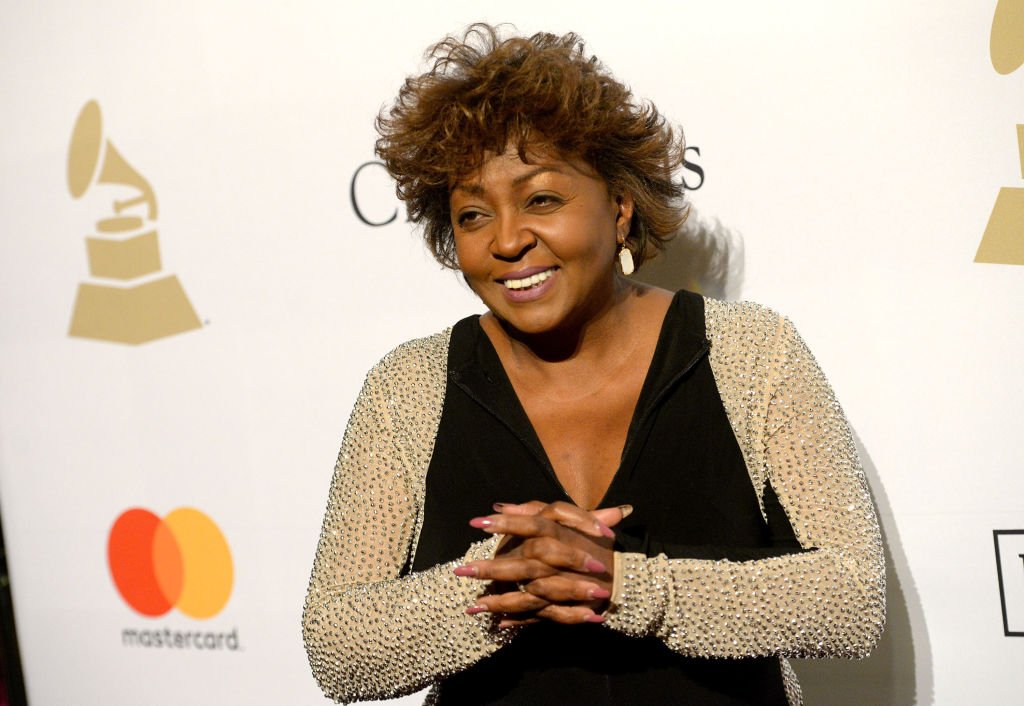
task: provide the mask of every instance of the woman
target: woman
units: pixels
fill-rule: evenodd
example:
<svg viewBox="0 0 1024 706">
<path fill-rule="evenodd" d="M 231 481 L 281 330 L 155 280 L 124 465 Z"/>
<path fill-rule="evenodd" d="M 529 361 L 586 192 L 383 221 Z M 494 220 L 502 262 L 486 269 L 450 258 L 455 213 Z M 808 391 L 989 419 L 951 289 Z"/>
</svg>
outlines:
<svg viewBox="0 0 1024 706">
<path fill-rule="evenodd" d="M 461 39 L 450 38 L 433 48 L 433 70 L 406 82 L 390 112 L 379 119 L 378 151 L 438 261 L 458 269 L 489 311 L 438 334 L 401 345 L 370 371 L 348 426 L 333 481 L 303 618 L 311 669 L 327 695 L 345 701 L 399 696 L 433 684 L 432 704 L 799 704 L 799 686 L 784 656 L 863 656 L 873 647 L 884 622 L 884 566 L 877 522 L 845 419 L 818 367 L 788 320 L 754 304 L 732 304 L 646 287 L 624 277 L 662 246 L 686 218 L 680 185 L 672 179 L 682 160 L 682 145 L 652 105 L 640 105 L 571 35 L 500 39 L 492 28 L 477 24 Z"/>
</svg>

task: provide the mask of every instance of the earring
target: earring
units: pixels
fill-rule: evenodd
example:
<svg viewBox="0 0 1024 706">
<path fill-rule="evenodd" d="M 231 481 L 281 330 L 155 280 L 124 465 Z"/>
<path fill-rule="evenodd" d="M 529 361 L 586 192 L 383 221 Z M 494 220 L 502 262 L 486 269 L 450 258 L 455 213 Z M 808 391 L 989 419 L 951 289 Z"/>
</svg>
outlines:
<svg viewBox="0 0 1024 706">
<path fill-rule="evenodd" d="M 624 242 L 620 246 L 618 253 L 619 264 L 623 274 L 627 276 L 631 275 L 635 270 L 632 254 Z"/>
</svg>

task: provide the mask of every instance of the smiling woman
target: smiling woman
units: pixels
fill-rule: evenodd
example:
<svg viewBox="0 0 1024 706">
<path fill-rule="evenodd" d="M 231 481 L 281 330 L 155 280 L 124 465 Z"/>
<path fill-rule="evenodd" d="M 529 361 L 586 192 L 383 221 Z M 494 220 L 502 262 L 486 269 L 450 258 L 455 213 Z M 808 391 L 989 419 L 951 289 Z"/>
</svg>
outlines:
<svg viewBox="0 0 1024 706">
<path fill-rule="evenodd" d="M 486 320 L 495 318 L 519 335 L 551 334 L 600 320 L 602 313 L 614 309 L 613 301 L 625 284 L 621 279 L 604 276 L 613 269 L 616 252 L 623 245 L 633 212 L 633 200 L 628 194 L 612 195 L 603 179 L 577 160 L 566 161 L 551 153 L 527 154 L 525 163 L 513 148 L 500 155 L 490 155 L 478 170 L 454 184 L 450 195 L 456 257 L 468 284 L 492 312 Z"/>
<path fill-rule="evenodd" d="M 478 25 L 433 47 L 433 70 L 407 80 L 390 112 L 379 119 L 378 150 L 437 260 L 461 272 L 488 311 L 433 336 L 401 345 L 370 371 L 349 423 L 335 471 L 304 613 L 304 636 L 313 672 L 327 695 L 342 701 L 394 697 L 432 685 L 431 704 L 798 704 L 802 697 L 786 656 L 860 656 L 872 649 L 884 623 L 884 569 L 877 521 L 843 413 L 809 351 L 787 320 L 756 304 L 730 304 L 642 285 L 624 277 L 675 233 L 687 213 L 678 180 L 684 146 L 651 104 L 639 104 L 572 35 L 501 38 L 492 27 Z"/>
</svg>

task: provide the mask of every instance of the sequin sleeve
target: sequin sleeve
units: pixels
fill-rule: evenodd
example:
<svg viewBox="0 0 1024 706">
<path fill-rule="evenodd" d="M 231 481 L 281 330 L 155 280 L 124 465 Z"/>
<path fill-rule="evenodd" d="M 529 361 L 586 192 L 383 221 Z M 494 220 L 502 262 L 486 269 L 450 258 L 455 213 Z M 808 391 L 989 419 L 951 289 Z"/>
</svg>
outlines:
<svg viewBox="0 0 1024 706">
<path fill-rule="evenodd" d="M 487 587 L 483 582 L 453 576 L 455 562 L 402 576 L 402 569 L 413 550 L 425 477 L 444 394 L 443 370 L 448 337 L 437 336 L 396 349 L 369 373 L 350 418 L 334 472 L 303 615 L 303 636 L 313 674 L 328 697 L 344 702 L 395 697 L 417 691 L 497 650 L 505 639 L 484 618 L 463 613 Z M 464 560 L 491 558 L 498 536 L 472 545 Z"/>
<path fill-rule="evenodd" d="M 731 658 L 772 655 L 799 657 L 865 656 L 877 641 L 884 624 L 884 561 L 878 523 L 848 424 L 831 389 L 807 347 L 789 321 L 759 307 L 709 302 L 708 331 L 714 353 L 712 365 L 724 404 L 746 460 L 755 489 L 770 481 L 802 546 L 810 551 L 742 562 L 680 559 L 629 553 L 617 555 L 617 594 L 605 625 L 631 635 L 657 635 L 673 650 L 690 656 Z"/>
</svg>

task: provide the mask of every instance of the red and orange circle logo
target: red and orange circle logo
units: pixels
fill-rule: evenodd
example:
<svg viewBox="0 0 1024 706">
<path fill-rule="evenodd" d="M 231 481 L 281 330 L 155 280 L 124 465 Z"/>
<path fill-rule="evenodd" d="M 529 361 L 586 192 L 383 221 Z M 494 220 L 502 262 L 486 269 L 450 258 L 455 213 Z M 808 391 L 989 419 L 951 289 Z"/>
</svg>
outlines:
<svg viewBox="0 0 1024 706">
<path fill-rule="evenodd" d="M 127 604 L 140 614 L 152 617 L 161 616 L 174 607 L 186 615 L 198 619 L 210 618 L 221 611 L 229 598 L 233 583 L 233 566 L 230 550 L 220 529 L 207 515 L 193 508 L 178 508 L 162 519 L 146 509 L 132 508 L 120 515 L 111 529 L 107 549 L 109 567 L 116 587 Z"/>
</svg>

